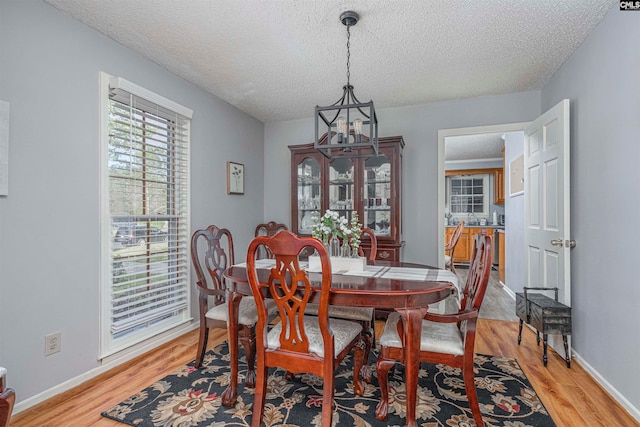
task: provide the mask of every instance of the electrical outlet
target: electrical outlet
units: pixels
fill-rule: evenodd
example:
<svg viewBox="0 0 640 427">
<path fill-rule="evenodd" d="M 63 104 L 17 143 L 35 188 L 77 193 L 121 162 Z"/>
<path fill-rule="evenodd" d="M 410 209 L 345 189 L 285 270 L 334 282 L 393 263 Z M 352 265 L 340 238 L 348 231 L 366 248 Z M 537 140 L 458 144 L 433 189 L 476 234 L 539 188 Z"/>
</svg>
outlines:
<svg viewBox="0 0 640 427">
<path fill-rule="evenodd" d="M 47 356 L 61 351 L 61 332 L 57 332 L 45 336 L 45 356 Z"/>
</svg>

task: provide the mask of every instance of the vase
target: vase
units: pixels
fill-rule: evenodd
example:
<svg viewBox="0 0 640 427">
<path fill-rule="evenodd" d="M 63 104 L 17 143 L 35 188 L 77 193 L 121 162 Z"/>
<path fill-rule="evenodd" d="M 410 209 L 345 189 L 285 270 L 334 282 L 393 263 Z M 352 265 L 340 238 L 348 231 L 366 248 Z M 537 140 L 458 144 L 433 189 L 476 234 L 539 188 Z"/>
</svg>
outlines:
<svg viewBox="0 0 640 427">
<path fill-rule="evenodd" d="M 356 258 L 358 258 L 359 257 L 358 248 L 356 245 L 355 247 L 351 248 L 351 257 Z"/>
<path fill-rule="evenodd" d="M 337 237 L 333 236 L 329 242 L 330 250 L 328 255 L 336 257 L 340 256 L 340 243 Z"/>
<path fill-rule="evenodd" d="M 351 255 L 350 246 L 347 244 L 349 243 L 344 242 L 341 249 L 341 256 L 345 258 L 349 258 Z"/>
</svg>

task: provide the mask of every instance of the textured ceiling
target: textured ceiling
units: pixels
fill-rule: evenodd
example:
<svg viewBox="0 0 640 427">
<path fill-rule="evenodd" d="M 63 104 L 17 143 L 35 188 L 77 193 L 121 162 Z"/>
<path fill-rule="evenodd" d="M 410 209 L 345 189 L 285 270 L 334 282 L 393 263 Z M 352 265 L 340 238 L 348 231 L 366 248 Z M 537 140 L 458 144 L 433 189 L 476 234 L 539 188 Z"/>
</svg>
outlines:
<svg viewBox="0 0 640 427">
<path fill-rule="evenodd" d="M 315 105 L 330 105 L 338 99 L 346 82 L 346 29 L 338 19 L 342 11 L 353 10 L 361 14 L 361 20 L 351 31 L 351 79 L 357 97 L 364 102 L 373 99 L 377 109 L 446 100 L 540 89 L 552 74 L 575 50 L 616 1 L 612 0 L 413 0 L 135 0 L 44 0 L 50 4 L 180 76 L 264 122 L 312 117 Z"/>
<path fill-rule="evenodd" d="M 445 161 L 453 161 L 502 159 L 502 149 L 504 146 L 504 141 L 502 138 L 505 132 L 493 133 L 445 137 Z"/>
</svg>

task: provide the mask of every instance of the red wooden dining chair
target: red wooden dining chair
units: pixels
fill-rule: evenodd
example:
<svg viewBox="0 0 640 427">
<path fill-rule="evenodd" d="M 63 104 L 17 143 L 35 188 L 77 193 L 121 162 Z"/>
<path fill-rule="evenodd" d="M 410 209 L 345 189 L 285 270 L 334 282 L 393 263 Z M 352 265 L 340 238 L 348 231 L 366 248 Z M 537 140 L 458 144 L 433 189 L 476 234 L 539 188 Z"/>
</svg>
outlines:
<svg viewBox="0 0 640 427">
<path fill-rule="evenodd" d="M 375 262 L 377 254 L 377 239 L 373 230 L 366 228 L 362 228 L 362 237 L 367 236 L 371 243 L 369 255 L 368 260 L 370 265 Z M 358 252 L 359 256 L 365 256 L 364 249 L 363 251 L 362 246 L 358 246 Z"/>
<path fill-rule="evenodd" d="M 454 262 L 454 253 L 461 234 L 463 230 L 465 225 L 464 221 L 460 221 L 453 232 L 449 241 L 445 246 L 445 267 L 452 271 L 454 273 L 456 273 Z"/>
<path fill-rule="evenodd" d="M 255 230 L 255 237 L 261 236 L 265 236 L 272 237 L 280 231 L 284 230 L 288 230 L 288 227 L 284 224 L 273 221 L 269 221 L 268 223 L 258 224 Z M 266 248 L 262 249 L 263 253 L 260 254 L 261 258 L 273 259 L 273 254 L 268 252 L 267 252 Z"/>
<path fill-rule="evenodd" d="M 354 349 L 354 391 L 361 396 L 364 390 L 358 379 L 363 362 L 363 346 L 361 340 L 361 327 L 360 323 L 337 319 L 330 319 L 328 314 L 331 283 L 331 265 L 325 246 L 316 238 L 300 238 L 288 231 L 283 231 L 272 237 L 259 236 L 251 242 L 247 255 L 247 274 L 258 312 L 258 319 L 256 329 L 257 375 L 253 409 L 252 427 L 257 427 L 261 424 L 267 390 L 267 368 L 279 367 L 293 374 L 310 373 L 323 378 L 322 426 L 328 427 L 332 425 L 334 386 L 334 373 L 337 365 Z M 304 313 L 309 300 L 315 292 L 306 271 L 300 268 L 299 256 L 306 248 L 315 249 L 319 255 L 322 269 L 321 277 L 319 310 L 317 316 L 309 316 Z M 275 264 L 265 282 L 259 281 L 255 263 L 258 250 L 262 246 L 268 247 L 275 256 Z M 277 305 L 280 321 L 268 331 L 268 310 L 263 292 L 266 288 Z"/>
<path fill-rule="evenodd" d="M 11 416 L 12 411 L 15 401 L 15 391 L 10 388 L 6 388 L 5 385 L 6 370 L 4 367 L 0 367 L 0 427 L 8 427 Z"/>
<path fill-rule="evenodd" d="M 197 277 L 197 288 L 199 292 L 200 332 L 195 364 L 195 368 L 200 368 L 205 354 L 210 328 L 227 328 L 228 312 L 227 297 L 227 289 L 223 276 L 225 269 L 234 264 L 234 251 L 232 235 L 228 229 L 221 229 L 213 224 L 205 229 L 196 230 L 192 235 L 191 244 L 191 258 Z M 245 383 L 246 387 L 253 387 L 255 383 L 254 363 L 255 359 L 255 327 L 258 317 L 253 297 L 244 297 L 240 302 L 238 310 L 238 327 L 237 336 L 245 351 L 248 367 Z M 269 313 L 275 312 L 275 303 L 268 299 L 267 308 Z M 229 331 L 231 339 L 234 332 Z"/>
<path fill-rule="evenodd" d="M 470 408 L 477 427 L 484 426 L 474 383 L 474 348 L 477 317 L 487 288 L 492 264 L 492 237 L 478 233 L 475 237 L 468 277 L 463 293 L 461 308 L 457 313 L 442 315 L 428 312 L 422 322 L 420 350 L 420 361 L 437 364 L 445 364 L 462 370 L 466 393 Z M 377 370 L 382 399 L 376 410 L 376 419 L 386 420 L 388 411 L 388 370 L 398 361 L 404 360 L 403 330 L 399 314 L 393 312 L 389 317 L 379 341 L 380 345 L 380 354 L 377 361 Z"/>
</svg>

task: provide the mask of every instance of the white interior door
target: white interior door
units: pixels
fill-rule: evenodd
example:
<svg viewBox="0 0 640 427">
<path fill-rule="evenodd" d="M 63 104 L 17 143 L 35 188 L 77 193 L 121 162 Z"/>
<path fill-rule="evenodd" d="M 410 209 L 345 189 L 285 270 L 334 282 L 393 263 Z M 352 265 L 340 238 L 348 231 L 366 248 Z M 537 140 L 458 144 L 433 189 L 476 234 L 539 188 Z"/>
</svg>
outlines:
<svg viewBox="0 0 640 427">
<path fill-rule="evenodd" d="M 526 252 L 525 257 L 526 287 L 559 287 L 558 301 L 571 306 L 570 235 L 570 158 L 569 100 L 565 99 L 538 118 L 525 131 L 525 242 Z M 559 354 L 564 355 L 562 336 L 549 336 L 549 343 Z M 552 293 L 544 292 L 549 296 L 553 297 Z"/>
</svg>

